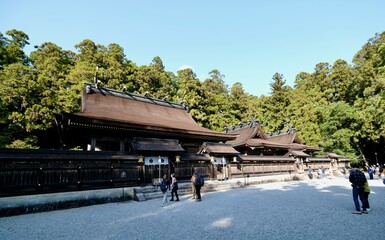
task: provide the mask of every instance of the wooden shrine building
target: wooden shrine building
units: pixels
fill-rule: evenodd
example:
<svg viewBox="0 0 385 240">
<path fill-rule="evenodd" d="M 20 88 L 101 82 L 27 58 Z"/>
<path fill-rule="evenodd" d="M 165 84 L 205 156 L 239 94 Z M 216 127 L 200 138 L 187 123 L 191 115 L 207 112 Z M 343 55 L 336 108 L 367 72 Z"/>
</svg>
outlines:
<svg viewBox="0 0 385 240">
<path fill-rule="evenodd" d="M 198 153 L 204 144 L 221 143 L 234 139 L 237 135 L 212 131 L 199 125 L 191 116 L 184 105 L 163 100 L 156 99 L 145 96 L 98 87 L 92 84 L 86 84 L 86 88 L 82 94 L 82 108 L 80 113 L 64 113 L 57 116 L 58 128 L 60 132 L 60 138 L 64 146 L 68 148 L 79 147 L 83 150 L 94 151 L 104 151 L 119 152 L 126 155 L 136 156 L 138 164 L 143 164 L 144 168 L 143 173 L 144 182 L 148 182 L 161 177 L 164 174 L 175 172 L 180 178 L 188 179 L 195 170 L 199 170 L 210 177 L 215 177 L 216 173 L 213 169 L 210 161 L 206 161 L 207 156 Z M 238 154 L 230 145 L 233 156 Z"/>
<path fill-rule="evenodd" d="M 235 169 L 231 172 L 236 172 L 244 174 L 269 173 L 281 172 L 286 171 L 298 173 L 304 173 L 310 165 L 314 171 L 322 167 L 333 170 L 330 171 L 340 170 L 346 164 L 337 164 L 342 161 L 342 157 L 329 153 L 322 157 L 315 157 L 315 154 L 323 150 L 323 148 L 306 145 L 299 139 L 297 134 L 294 129 L 290 129 L 286 132 L 268 135 L 262 129 L 258 121 L 250 121 L 249 123 L 239 125 L 227 130 L 228 133 L 239 135 L 235 140 L 231 140 L 225 143 L 232 145 L 239 153 L 238 158 L 242 164 L 242 171 Z"/>
<path fill-rule="evenodd" d="M 82 94 L 81 111 L 76 113 L 64 113 L 56 115 L 56 123 L 63 150 L 0 150 L 0 196 L 5 196 L 29 193 L 81 190 L 111 187 L 134 186 L 146 184 L 158 184 L 161 177 L 175 172 L 179 180 L 189 180 L 195 170 L 211 179 L 244 178 L 251 176 L 294 173 L 303 174 L 310 165 L 315 170 L 322 166 L 336 170 L 345 166 L 347 160 L 336 154 L 329 153 L 321 157 L 315 157 L 314 153 L 323 149 L 303 144 L 293 129 L 286 133 L 271 135 L 265 134 L 258 122 L 254 121 L 231 128 L 224 132 L 218 132 L 202 127 L 192 118 L 185 105 L 167 101 L 105 88 L 87 83 Z"/>
</svg>

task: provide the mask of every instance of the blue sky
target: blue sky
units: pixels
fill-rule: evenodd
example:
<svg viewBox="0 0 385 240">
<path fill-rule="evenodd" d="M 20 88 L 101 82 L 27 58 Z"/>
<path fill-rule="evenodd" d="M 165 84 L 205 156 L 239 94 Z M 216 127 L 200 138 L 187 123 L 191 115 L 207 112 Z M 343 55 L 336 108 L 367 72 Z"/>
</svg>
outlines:
<svg viewBox="0 0 385 240">
<path fill-rule="evenodd" d="M 333 63 L 338 59 L 343 59 L 350 63 L 355 53 L 371 38 L 377 33 L 385 32 L 385 0 L 325 0 L 321 1 L 301 0 L 240 0 L 236 1 L 218 0 L 111 0 L 107 1 L 103 0 L 0 0 L 0 32 L 4 33 L 11 29 L 18 29 L 29 35 L 31 45 L 25 49 L 27 53 L 32 50 L 34 45 L 39 45 L 45 42 L 52 42 L 66 50 L 76 51 L 74 46 L 86 38 L 105 46 L 111 43 L 116 43 L 123 47 L 127 58 L 139 65 L 149 65 L 155 56 L 160 56 L 167 70 L 175 73 L 183 66 L 191 67 L 201 81 L 208 77 L 209 71 L 216 69 L 225 75 L 224 79 L 229 88 L 236 82 L 241 82 L 246 92 L 257 96 L 269 95 L 272 76 L 277 72 L 283 74 L 287 84 L 293 87 L 295 76 L 302 71 L 313 72 L 315 65 L 321 62 Z"/>
</svg>

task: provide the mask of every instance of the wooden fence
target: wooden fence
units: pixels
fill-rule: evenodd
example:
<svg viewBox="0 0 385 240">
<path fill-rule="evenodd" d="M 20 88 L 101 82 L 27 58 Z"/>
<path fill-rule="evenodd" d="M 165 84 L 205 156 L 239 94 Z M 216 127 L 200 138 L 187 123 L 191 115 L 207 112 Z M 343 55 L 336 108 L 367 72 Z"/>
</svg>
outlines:
<svg viewBox="0 0 385 240">
<path fill-rule="evenodd" d="M 189 181 L 193 172 L 197 171 L 209 179 L 240 178 L 262 175 L 283 174 L 294 172 L 297 170 L 293 161 L 257 161 L 232 162 L 225 165 L 213 164 L 209 161 L 188 161 L 178 162 L 172 161 L 169 165 L 155 166 L 145 166 L 138 155 L 127 155 L 117 152 L 71 151 L 45 150 L 0 150 L 0 197 L 20 195 L 84 190 L 138 186 L 154 183 L 154 180 L 164 175 L 170 176 L 174 172 L 180 181 Z"/>
<path fill-rule="evenodd" d="M 24 194 L 29 194 L 83 190 L 128 186 L 136 186 L 141 183 L 142 169 L 135 156 L 126 156 L 121 154 L 97 152 L 59 151 L 42 151 L 20 150 L 0 150 L 0 196 L 8 196 Z"/>
</svg>

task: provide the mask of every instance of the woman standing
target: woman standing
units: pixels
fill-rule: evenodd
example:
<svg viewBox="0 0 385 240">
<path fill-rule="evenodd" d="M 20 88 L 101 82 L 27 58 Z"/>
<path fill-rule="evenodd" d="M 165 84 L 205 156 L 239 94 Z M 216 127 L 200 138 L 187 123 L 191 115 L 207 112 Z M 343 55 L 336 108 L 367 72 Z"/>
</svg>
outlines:
<svg viewBox="0 0 385 240">
<path fill-rule="evenodd" d="M 178 193 L 177 192 L 178 188 L 178 184 L 177 180 L 174 173 L 173 175 L 172 173 L 171 178 L 172 176 L 171 191 L 171 200 L 169 201 L 174 201 L 174 193 L 176 198 L 175 202 L 176 201 L 179 201 Z"/>
</svg>

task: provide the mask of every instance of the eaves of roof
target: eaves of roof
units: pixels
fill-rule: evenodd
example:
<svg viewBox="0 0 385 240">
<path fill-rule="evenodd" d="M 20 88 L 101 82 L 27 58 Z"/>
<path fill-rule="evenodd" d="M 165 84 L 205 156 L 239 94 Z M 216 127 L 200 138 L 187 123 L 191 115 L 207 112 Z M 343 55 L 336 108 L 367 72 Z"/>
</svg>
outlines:
<svg viewBox="0 0 385 240">
<path fill-rule="evenodd" d="M 186 151 L 180 146 L 178 140 L 170 139 L 165 139 L 145 138 L 135 138 L 133 144 L 134 149 L 138 152 L 182 152 Z"/>
<path fill-rule="evenodd" d="M 208 155 L 204 154 L 187 153 L 181 153 L 180 156 L 180 160 L 183 161 L 210 161 L 210 157 Z"/>
<path fill-rule="evenodd" d="M 204 143 L 201 150 L 202 153 L 207 153 L 211 155 L 221 154 L 230 155 L 236 155 L 240 153 L 229 144 L 217 143 Z"/>
<path fill-rule="evenodd" d="M 305 153 L 302 151 L 290 150 L 288 154 L 290 154 L 296 157 L 309 157 L 310 155 Z"/>
<path fill-rule="evenodd" d="M 238 158 L 239 158 L 243 161 L 251 161 L 272 162 L 276 161 L 291 162 L 295 162 L 295 159 L 291 158 L 292 157 L 278 156 L 268 156 L 250 155 L 239 155 Z"/>
</svg>

